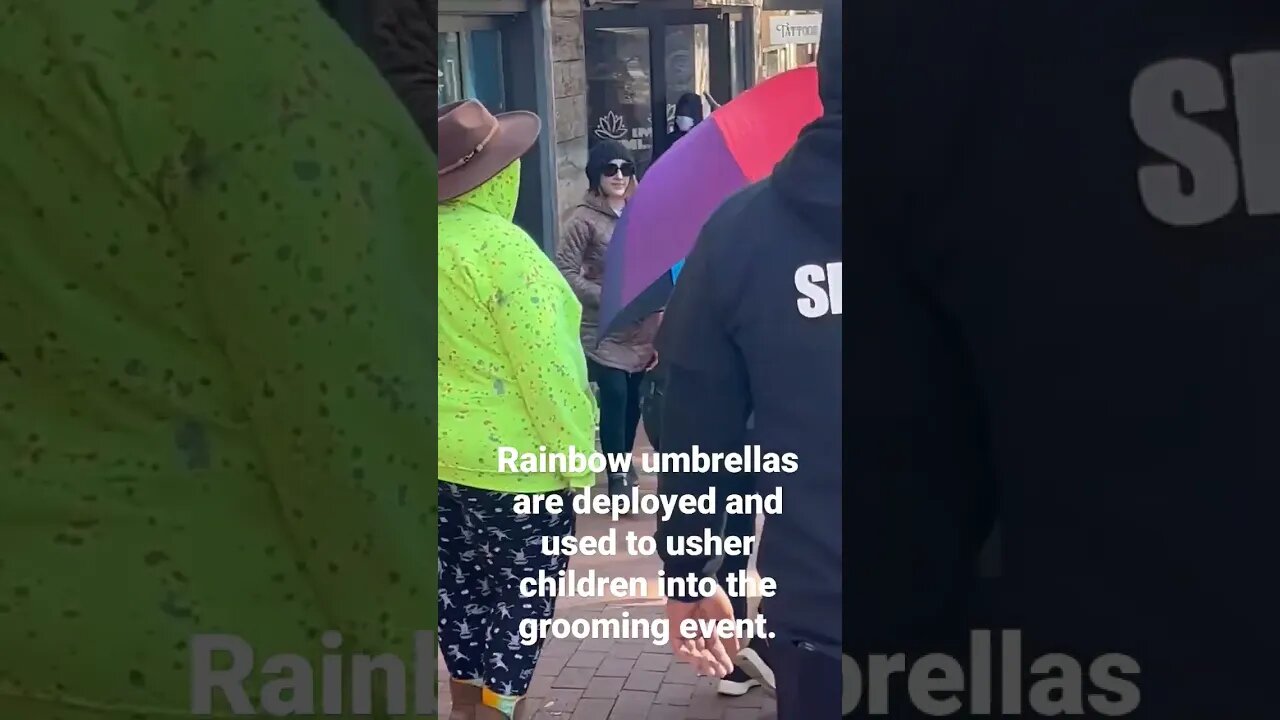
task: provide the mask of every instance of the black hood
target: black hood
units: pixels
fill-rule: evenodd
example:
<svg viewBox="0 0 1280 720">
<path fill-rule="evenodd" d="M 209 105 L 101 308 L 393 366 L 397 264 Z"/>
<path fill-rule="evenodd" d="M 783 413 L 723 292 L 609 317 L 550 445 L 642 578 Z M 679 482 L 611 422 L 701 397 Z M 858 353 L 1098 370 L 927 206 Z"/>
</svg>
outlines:
<svg viewBox="0 0 1280 720">
<path fill-rule="evenodd" d="M 701 97 L 692 93 L 685 93 L 679 97 L 675 105 L 675 115 L 689 117 L 693 119 L 695 123 L 703 120 L 703 102 Z"/>
<path fill-rule="evenodd" d="M 843 54 L 842 29 L 842 3 L 838 0 L 826 0 L 824 4 L 818 60 L 819 90 L 823 106 L 823 116 L 804 129 L 792 149 L 776 167 L 772 175 L 774 187 L 787 203 L 795 208 L 798 215 L 811 219 L 820 231 L 828 231 L 834 241 L 839 241 L 842 204 L 842 155 L 843 151 L 842 78 Z"/>
</svg>

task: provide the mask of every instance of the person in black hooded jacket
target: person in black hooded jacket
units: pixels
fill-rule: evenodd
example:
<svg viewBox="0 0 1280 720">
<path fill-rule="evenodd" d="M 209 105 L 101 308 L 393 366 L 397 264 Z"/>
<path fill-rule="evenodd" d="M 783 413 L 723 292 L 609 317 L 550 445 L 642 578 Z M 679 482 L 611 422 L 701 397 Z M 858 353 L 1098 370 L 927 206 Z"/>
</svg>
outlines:
<svg viewBox="0 0 1280 720">
<path fill-rule="evenodd" d="M 668 135 L 668 148 L 683 137 L 704 119 L 703 99 L 695 93 L 684 93 L 676 101 L 674 110 L 675 114 L 673 128 Z"/>
<path fill-rule="evenodd" d="M 863 111 L 851 117 L 849 241 L 855 309 L 848 355 L 849 546 L 869 549 L 846 566 L 849 656 L 866 669 L 868 656 L 902 656 L 908 677 L 916 659 L 942 652 L 964 660 L 974 651 L 970 631 L 1017 630 L 1011 653 L 995 635 L 1006 685 L 980 699 L 973 685 L 953 697 L 985 717 L 1259 718 L 1275 715 L 1274 655 L 1280 636 L 1274 550 L 1279 542 L 1273 489 L 1280 470 L 1280 4 L 1271 0 L 1167 0 L 1160 2 L 911 3 L 869 0 L 850 4 L 854 55 L 847 65 Z M 994 581 L 974 582 L 972 564 L 994 515 L 1000 522 L 1002 566 Z M 905 716 L 922 695 L 900 685 L 890 698 L 893 717 Z"/>
<path fill-rule="evenodd" d="M 841 700 L 842 288 L 842 3 L 825 2 L 818 71 L 824 115 L 802 131 L 793 149 L 776 167 L 772 176 L 739 192 L 713 213 L 685 264 L 658 335 L 658 354 L 666 376 L 661 442 L 663 453 L 743 452 L 747 419 L 754 412 L 752 439 L 766 453 L 795 453 L 799 468 L 792 474 L 758 474 L 756 491 L 766 493 L 781 485 L 784 511 L 767 517 L 757 560 L 760 574 L 777 580 L 777 590 L 766 601 L 780 720 L 822 720 L 839 717 Z M 730 601 L 722 588 L 712 597 L 669 597 L 667 607 L 676 654 L 694 663 L 702 673 L 722 675 L 730 669 L 736 641 L 681 639 L 676 630 L 683 619 L 731 617 Z M 721 514 L 678 514 L 658 526 L 658 546 L 667 576 L 715 577 L 722 557 L 674 555 L 667 552 L 666 538 L 723 532 L 725 517 Z M 732 486 L 731 476 L 714 473 L 669 472 L 660 476 L 659 492 L 665 495 L 702 494 L 710 487 Z"/>
</svg>

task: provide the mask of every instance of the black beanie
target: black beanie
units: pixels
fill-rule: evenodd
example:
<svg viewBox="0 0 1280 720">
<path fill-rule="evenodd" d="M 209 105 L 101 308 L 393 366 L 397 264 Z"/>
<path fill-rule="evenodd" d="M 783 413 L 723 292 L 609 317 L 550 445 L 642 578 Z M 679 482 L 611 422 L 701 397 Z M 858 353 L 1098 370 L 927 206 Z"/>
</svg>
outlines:
<svg viewBox="0 0 1280 720">
<path fill-rule="evenodd" d="M 618 141 L 610 140 L 604 140 L 590 148 L 585 169 L 589 187 L 595 189 L 599 184 L 605 168 L 609 163 L 615 160 L 622 160 L 634 164 L 634 159 L 629 149 Z"/>
</svg>

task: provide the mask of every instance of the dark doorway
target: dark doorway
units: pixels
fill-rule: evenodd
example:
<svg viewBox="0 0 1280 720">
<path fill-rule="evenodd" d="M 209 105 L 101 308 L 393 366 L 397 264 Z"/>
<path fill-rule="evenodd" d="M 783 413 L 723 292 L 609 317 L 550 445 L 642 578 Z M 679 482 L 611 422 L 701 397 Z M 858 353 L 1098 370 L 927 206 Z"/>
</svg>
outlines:
<svg viewBox="0 0 1280 720">
<path fill-rule="evenodd" d="M 588 88 L 588 145 L 609 139 L 617 140 L 631 147 L 641 174 L 669 144 L 676 100 L 684 93 L 706 94 L 722 105 L 750 84 L 746 79 L 753 76 L 753 69 L 742 65 L 750 53 L 741 40 L 752 37 L 750 8 L 673 9 L 637 7 L 583 12 Z"/>
</svg>

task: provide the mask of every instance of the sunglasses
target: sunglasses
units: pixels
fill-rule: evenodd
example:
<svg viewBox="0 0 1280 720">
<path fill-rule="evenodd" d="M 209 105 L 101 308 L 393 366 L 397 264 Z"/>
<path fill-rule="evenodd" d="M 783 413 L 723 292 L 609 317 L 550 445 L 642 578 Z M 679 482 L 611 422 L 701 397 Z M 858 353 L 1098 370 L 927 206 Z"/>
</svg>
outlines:
<svg viewBox="0 0 1280 720">
<path fill-rule="evenodd" d="M 631 163 L 624 162 L 620 163 L 611 163 L 605 167 L 603 173 L 604 177 L 613 177 L 619 174 L 625 178 L 632 177 L 635 173 L 635 166 Z"/>
</svg>

